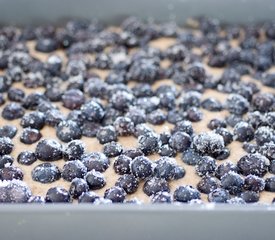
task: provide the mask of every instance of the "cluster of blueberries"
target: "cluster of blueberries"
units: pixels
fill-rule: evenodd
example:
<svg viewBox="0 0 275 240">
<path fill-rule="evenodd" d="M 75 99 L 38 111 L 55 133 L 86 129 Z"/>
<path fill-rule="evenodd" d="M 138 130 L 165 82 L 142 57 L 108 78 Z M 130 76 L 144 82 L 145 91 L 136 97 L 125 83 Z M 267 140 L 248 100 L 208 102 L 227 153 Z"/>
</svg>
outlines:
<svg viewBox="0 0 275 240">
<path fill-rule="evenodd" d="M 0 69 L 5 72 L 0 77 L 0 105 L 3 105 L 1 114 L 4 119 L 10 121 L 18 119 L 23 130 L 19 138 L 23 144 L 37 144 L 34 152 L 26 150 L 21 152 L 17 157 L 18 164 L 30 165 L 39 160 L 44 162 L 33 168 L 31 174 L 33 180 L 44 184 L 56 181 L 61 178 L 71 183 L 69 190 L 59 187 L 50 188 L 45 196 L 33 196 L 28 186 L 23 181 L 24 175 L 21 169 L 13 165 L 14 158 L 10 155 L 14 147 L 12 140 L 16 135 L 18 130 L 13 124 L 0 127 L 0 202 L 71 202 L 73 198 L 80 202 L 101 203 L 120 202 L 139 203 L 138 199 L 126 200 L 126 196 L 137 191 L 139 184 L 143 182 L 143 192 L 150 197 L 153 203 L 190 202 L 200 203 L 201 193 L 208 194 L 208 202 L 227 203 L 250 203 L 259 201 L 261 190 L 275 192 L 275 175 L 263 178 L 267 172 L 275 174 L 275 93 L 275 73 L 267 71 L 275 65 L 275 22 L 268 22 L 257 25 L 238 26 L 222 25 L 216 19 L 197 18 L 198 25 L 196 30 L 183 30 L 173 23 L 158 25 L 154 23 L 145 23 L 133 17 L 125 19 L 120 27 L 120 31 L 110 28 L 105 28 L 99 23 L 82 20 L 70 21 L 62 29 L 49 26 L 18 28 L 6 27 L 0 28 Z M 185 177 L 185 169 L 177 163 L 174 157 L 180 153 L 182 161 L 186 164 L 195 166 L 195 171 L 201 178 L 196 187 L 187 185 L 177 187 L 172 195 L 168 182 Z M 225 119 L 214 118 L 207 125 L 209 132 L 194 133 L 192 122 L 202 121 L 204 116 L 202 109 L 212 112 L 228 111 L 229 115 Z M 104 197 L 98 196 L 93 190 L 102 189 L 106 184 L 104 173 L 110 165 L 110 158 L 114 158 L 113 168 L 120 176 L 114 186 L 105 191 Z M 230 150 L 227 146 L 234 141 L 240 141 L 247 154 L 239 159 L 236 165 L 228 160 L 220 165 L 217 161 L 227 159 L 230 155 Z M 34 40 L 36 51 L 46 53 L 61 49 L 66 53 L 67 61 L 54 53 L 44 62 L 31 55 L 25 42 Z M 81 136 L 96 137 L 103 146 L 103 152 L 95 152 L 87 153 L 81 140 Z M 175 43 L 163 51 L 149 46 L 150 41 L 162 37 L 175 38 Z M 135 149 L 125 149 L 117 140 L 124 136 L 135 136 L 139 146 Z M 201 98 L 208 88 L 227 94 L 225 104 L 213 97 Z M 45 125 L 55 129 L 57 139 L 43 139 L 40 131 Z M 224 68 L 223 74 L 218 78 L 207 73 L 203 64 L 205 59 L 210 67 Z M 44 93 L 34 92 L 28 94 L 12 85 L 20 81 L 27 88 L 34 89 L 44 87 Z M 172 130 L 157 134 L 151 125 L 161 125 L 166 122 L 173 125 Z M 163 84 L 154 90 L 151 85 L 162 79 L 171 79 L 171 84 Z M 104 80 L 91 70 L 95 68 L 109 71 Z M 250 75 L 260 83 L 241 81 L 242 75 Z M 53 162 L 64 158 L 65 162 L 62 171 Z M 66 116 L 55 103 L 61 103 L 69 112 Z M 152 154 L 159 154 L 160 158 L 155 162 L 147 157 Z M 260 91 L 260 84 L 270 88 L 270 93 Z M 170 65 L 164 68 L 160 63 L 164 60 L 170 60 Z M 239 44 L 236 48 L 230 44 L 232 40 L 237 40 Z M 200 53 L 191 52 L 193 48 L 200 48 Z M 88 54 L 94 54 L 96 58 L 92 61 Z M 130 88 L 129 82 L 136 84 Z"/>
</svg>

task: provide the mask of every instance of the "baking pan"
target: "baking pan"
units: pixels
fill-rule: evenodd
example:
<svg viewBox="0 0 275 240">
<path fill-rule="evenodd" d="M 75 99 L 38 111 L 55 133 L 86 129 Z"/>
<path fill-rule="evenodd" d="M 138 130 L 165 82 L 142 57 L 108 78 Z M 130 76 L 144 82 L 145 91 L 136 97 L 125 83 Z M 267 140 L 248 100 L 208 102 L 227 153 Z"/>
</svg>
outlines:
<svg viewBox="0 0 275 240">
<path fill-rule="evenodd" d="M 275 239 L 275 206 L 267 205 L 230 206 L 226 205 L 135 205 L 77 205 L 73 204 L 37 205 L 18 205 L 0 205 L 0 240 L 16 240 L 47 239 L 58 240 L 83 239 L 122 240 L 169 239 L 173 240 L 182 239 L 221 239 L 225 240 L 250 239 Z M 57 1 L 51 0 L 0 0 L 0 24 L 14 24 L 18 25 L 33 24 L 59 23 L 68 18 L 80 18 L 97 19 L 108 24 L 117 24 L 126 16 L 133 15 L 143 19 L 153 19 L 160 22 L 174 20 L 181 24 L 189 17 L 202 15 L 216 17 L 227 22 L 238 22 L 242 23 L 255 22 L 274 19 L 275 13 L 275 0 L 233 0 L 229 1 L 209 0 L 172 0 L 168 1 L 162 0 L 118 0 L 111 2 L 107 0 L 96 1 L 92 0 L 61 0 Z"/>
</svg>

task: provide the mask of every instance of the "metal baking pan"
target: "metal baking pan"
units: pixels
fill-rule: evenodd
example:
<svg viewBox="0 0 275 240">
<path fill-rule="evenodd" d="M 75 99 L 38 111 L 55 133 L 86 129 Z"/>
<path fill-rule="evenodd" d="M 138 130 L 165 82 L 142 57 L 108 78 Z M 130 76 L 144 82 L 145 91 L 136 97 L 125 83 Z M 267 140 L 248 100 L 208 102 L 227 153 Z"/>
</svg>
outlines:
<svg viewBox="0 0 275 240">
<path fill-rule="evenodd" d="M 264 206 L 253 205 L 243 206 L 213 205 L 115 205 L 77 205 L 73 204 L 39 205 L 19 205 L 0 205 L 0 240 L 10 240 L 55 239 L 60 240 L 81 239 L 124 240 L 169 239 L 173 240 L 182 239 L 221 239 L 226 240 L 249 239 L 275 239 L 275 206 L 268 205 Z M 57 1 L 51 0 L 0 0 L 0 24 L 14 24 L 18 25 L 56 23 L 69 18 L 82 18 L 97 19 L 106 23 L 116 24 L 122 20 L 125 16 L 134 15 L 144 19 L 154 19 L 158 21 L 176 20 L 180 25 L 187 17 L 204 15 L 218 18 L 226 22 L 245 23 L 274 19 L 275 13 L 275 0 L 233 0 L 229 1 L 211 0 L 138 0 L 118 0 L 111 2 L 107 0 L 61 0 Z"/>
</svg>

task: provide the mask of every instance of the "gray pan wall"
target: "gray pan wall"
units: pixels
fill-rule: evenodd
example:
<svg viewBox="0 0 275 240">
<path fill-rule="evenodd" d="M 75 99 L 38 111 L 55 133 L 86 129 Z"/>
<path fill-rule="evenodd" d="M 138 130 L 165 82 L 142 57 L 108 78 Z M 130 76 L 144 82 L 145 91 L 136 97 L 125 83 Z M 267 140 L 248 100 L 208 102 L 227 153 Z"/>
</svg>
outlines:
<svg viewBox="0 0 275 240">
<path fill-rule="evenodd" d="M 149 239 L 166 240 L 189 240 L 198 239 L 241 240 L 275 239 L 275 206 L 240 206 L 208 205 L 207 207 L 195 206 L 142 205 L 144 206 L 124 205 L 94 206 L 90 205 L 64 205 L 0 205 L 0 240 L 69 240 L 73 239 L 104 240 L 145 240 Z M 244 23 L 262 21 L 275 18 L 275 0 L 233 0 L 229 1 L 209 0 L 172 0 L 168 1 L 162 0 L 111 0 L 90 1 L 84 0 L 0 0 L 0 24 L 17 24 L 15 25 L 58 23 L 71 17 L 80 18 L 97 19 L 105 23 L 118 24 L 125 16 L 134 15 L 144 19 L 154 19 L 160 22 L 174 20 L 181 24 L 187 17 L 204 15 L 218 18 L 227 22 Z"/>
</svg>

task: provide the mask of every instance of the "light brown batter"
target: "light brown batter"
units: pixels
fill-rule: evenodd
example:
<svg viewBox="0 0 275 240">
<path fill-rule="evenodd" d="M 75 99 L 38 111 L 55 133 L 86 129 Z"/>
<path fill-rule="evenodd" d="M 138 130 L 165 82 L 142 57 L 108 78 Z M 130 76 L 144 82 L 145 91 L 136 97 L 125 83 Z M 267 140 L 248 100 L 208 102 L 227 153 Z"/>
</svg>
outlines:
<svg viewBox="0 0 275 240">
<path fill-rule="evenodd" d="M 38 195 L 45 196 L 47 191 L 50 187 L 59 186 L 65 187 L 67 190 L 69 187 L 71 182 L 67 182 L 62 179 L 49 184 L 43 184 L 38 182 L 34 182 L 31 177 L 31 170 L 36 166 L 42 163 L 42 161 L 38 160 L 30 166 L 21 165 L 15 160 L 14 165 L 19 166 L 24 172 L 24 180 L 32 190 L 33 195 Z M 195 174 L 195 167 L 184 164 L 181 158 L 181 154 L 177 154 L 176 160 L 178 164 L 186 170 L 186 175 L 181 179 L 169 182 L 171 193 L 175 190 L 177 186 L 186 184 L 196 186 L 201 178 Z M 16 159 L 19 153 L 24 150 L 35 150 L 36 144 L 26 145 L 20 142 L 19 137 L 21 135 L 22 129 L 19 124 L 20 120 L 8 121 L 1 118 L 1 126 L 8 124 L 12 124 L 18 127 L 18 132 L 13 140 L 15 147 L 11 155 Z M 202 110 L 204 114 L 203 120 L 192 124 L 196 133 L 197 132 L 210 131 L 206 126 L 209 121 L 213 118 L 224 118 L 228 113 L 227 111 L 217 112 L 211 112 L 204 110 Z M 217 160 L 217 165 L 229 160 L 235 163 L 244 155 L 246 154 L 242 147 L 241 143 L 235 141 L 228 146 L 231 152 L 230 157 L 226 160 L 221 161 Z M 107 185 L 103 188 L 94 192 L 98 193 L 102 197 L 106 189 L 112 187 L 120 176 L 113 171 L 113 163 L 114 159 L 111 159 L 111 166 L 103 173 L 106 178 Z M 92 138 L 82 137 L 81 139 L 86 145 L 86 152 L 98 151 L 102 151 L 103 147 L 96 138 Z M 163 38 L 151 42 L 150 45 L 163 50 L 174 43 L 176 39 L 168 38 Z M 128 200 L 136 197 L 146 203 L 150 201 L 150 198 L 142 191 L 143 181 L 141 181 L 137 192 L 131 195 L 127 195 Z M 131 137 L 120 137 L 119 142 L 123 145 L 126 150 L 137 146 L 137 138 Z M 212 90 L 207 90 L 203 95 L 203 99 L 210 96 L 218 99 L 223 103 L 228 95 Z M 32 55 L 44 61 L 48 58 L 49 54 L 39 53 L 34 50 L 34 42 L 28 42 L 27 44 L 29 47 Z M 41 131 L 43 138 L 57 138 L 53 127 L 45 126 Z M 260 193 L 260 202 L 271 203 L 271 202 L 275 196 L 275 193 L 265 192 Z M 222 69 L 211 68 L 205 65 L 207 73 L 212 75 L 218 77 L 222 74 Z M 151 126 L 159 133 L 174 126 L 166 122 L 165 124 L 158 126 Z M 153 86 L 154 89 L 163 84 L 172 84 L 171 80 L 167 79 L 156 82 Z M 104 70 L 92 69 L 91 71 L 98 73 L 103 80 L 109 71 Z M 25 93 L 36 92 L 44 92 L 44 88 L 36 89 L 28 89 L 24 88 Z M 275 90 L 268 87 L 261 86 L 262 91 L 275 94 Z M 54 162 L 61 170 L 65 162 L 64 160 L 60 160 Z M 260 83 L 244 75 L 242 81 L 253 81 L 260 85 Z M 63 113 L 69 113 L 68 109 L 66 109 L 59 103 L 58 105 Z M 160 156 L 155 154 L 148 157 L 153 160 L 157 160 Z M 57 51 L 54 53 L 64 58 L 65 54 L 61 51 Z M 12 86 L 21 88 L 23 87 L 21 83 L 17 83 Z M 162 66 L 166 66 L 170 63 L 167 60 L 162 62 Z M 207 199 L 207 194 L 201 194 L 203 201 Z M 199 53 L 199 49 L 193 49 L 195 53 Z M 270 71 L 274 73 L 275 69 L 274 67 Z M 265 177 L 272 175 L 268 173 Z M 91 54 L 89 57 L 94 58 Z M 2 112 L 3 105 L 0 109 Z"/>
</svg>

